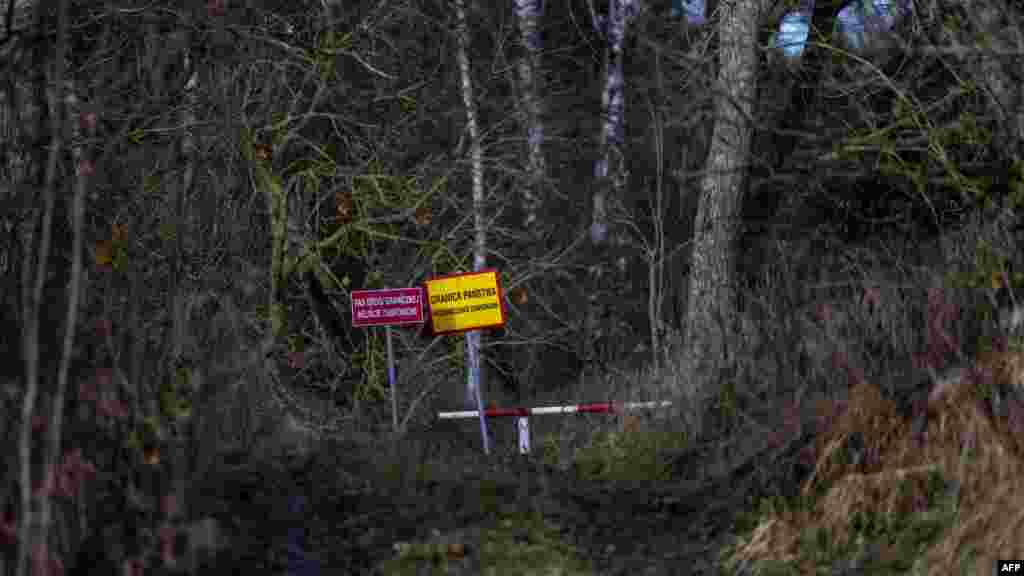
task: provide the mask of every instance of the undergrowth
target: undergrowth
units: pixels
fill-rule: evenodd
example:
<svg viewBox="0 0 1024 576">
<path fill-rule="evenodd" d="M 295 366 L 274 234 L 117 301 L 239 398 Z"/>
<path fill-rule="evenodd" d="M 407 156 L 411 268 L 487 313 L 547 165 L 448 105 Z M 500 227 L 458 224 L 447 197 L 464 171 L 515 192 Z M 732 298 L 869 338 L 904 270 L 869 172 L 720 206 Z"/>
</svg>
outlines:
<svg viewBox="0 0 1024 576">
<path fill-rule="evenodd" d="M 435 532 L 424 542 L 400 542 L 395 544 L 395 556 L 380 567 L 380 573 L 389 576 L 427 573 L 441 575 L 457 575 L 466 574 L 524 576 L 583 576 L 595 573 L 580 552 L 562 541 L 558 527 L 546 522 L 538 514 L 524 513 L 499 514 L 481 525 L 471 528 L 473 544 L 466 544 L 468 533 L 445 535 Z M 480 548 L 476 551 L 470 549 L 477 541 Z"/>
<path fill-rule="evenodd" d="M 736 560 L 734 553 L 741 546 L 750 542 L 762 520 L 770 516 L 798 519 L 813 516 L 816 499 L 798 497 L 787 499 L 764 499 L 756 510 L 740 516 L 734 543 L 720 551 L 722 576 L 741 574 L 753 576 L 800 576 L 808 574 L 844 574 L 848 573 L 884 575 L 901 575 L 922 573 L 924 552 L 957 520 L 957 502 L 955 496 L 945 493 L 943 480 L 938 476 L 925 506 L 910 514 L 886 515 L 870 511 L 855 513 L 850 519 L 849 528 L 845 535 L 835 534 L 826 527 L 807 522 L 800 534 L 795 548 L 787 559 L 770 558 L 747 565 Z"/>
</svg>

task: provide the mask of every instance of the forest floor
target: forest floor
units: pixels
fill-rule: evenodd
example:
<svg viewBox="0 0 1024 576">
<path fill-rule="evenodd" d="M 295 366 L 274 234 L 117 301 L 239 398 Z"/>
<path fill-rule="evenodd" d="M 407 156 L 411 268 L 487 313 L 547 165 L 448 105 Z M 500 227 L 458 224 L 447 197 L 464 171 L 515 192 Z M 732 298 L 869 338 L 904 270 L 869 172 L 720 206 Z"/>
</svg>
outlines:
<svg viewBox="0 0 1024 576">
<path fill-rule="evenodd" d="M 710 482 L 664 469 L 657 481 L 605 479 L 598 474 L 582 474 L 579 466 L 553 467 L 538 455 L 513 454 L 514 443 L 503 445 L 500 438 L 488 456 L 466 436 L 475 431 L 467 425 L 439 427 L 408 436 L 398 445 L 361 446 L 336 444 L 300 463 L 237 462 L 211 474 L 199 509 L 225 523 L 231 545 L 218 556 L 216 570 L 233 569 L 251 573 L 288 574 L 504 574 L 717 574 L 718 553 L 734 531 L 734 521 L 749 504 L 753 483 L 740 477 L 754 472 L 750 466 Z M 309 503 L 302 513 L 292 508 L 296 495 Z M 670 468 L 683 470 L 682 460 L 694 458 L 681 453 Z"/>
<path fill-rule="evenodd" d="M 1024 471 L 1024 439 L 1012 429 L 1013 418 L 996 417 L 971 384 L 930 399 L 927 412 L 910 421 L 872 385 L 862 383 L 841 398 L 819 402 L 802 415 L 790 415 L 785 434 L 738 428 L 712 439 L 684 442 L 681 435 L 651 421 L 631 429 L 620 424 L 579 434 L 538 433 L 530 456 L 519 455 L 511 425 L 497 429 L 492 454 L 483 454 L 473 425 L 441 422 L 406 434 L 400 441 L 326 442 L 319 451 L 289 463 L 240 461 L 212 473 L 197 509 L 225 524 L 230 543 L 216 559 L 218 573 L 228 569 L 247 574 L 514 575 L 773 574 L 988 574 L 996 558 L 1024 558 L 1019 526 L 1024 520 L 1024 495 L 1016 488 Z"/>
</svg>

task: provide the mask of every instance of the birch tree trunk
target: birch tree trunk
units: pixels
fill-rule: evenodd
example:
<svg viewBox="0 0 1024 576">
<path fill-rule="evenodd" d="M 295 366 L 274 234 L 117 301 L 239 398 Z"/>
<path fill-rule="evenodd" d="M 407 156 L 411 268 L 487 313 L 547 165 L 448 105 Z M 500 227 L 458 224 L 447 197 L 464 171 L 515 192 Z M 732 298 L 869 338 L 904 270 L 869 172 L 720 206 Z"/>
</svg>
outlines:
<svg viewBox="0 0 1024 576">
<path fill-rule="evenodd" d="M 683 360 L 685 382 L 678 383 L 676 392 L 695 400 L 718 389 L 719 370 L 731 362 L 728 346 L 737 304 L 736 267 L 741 200 L 745 182 L 752 132 L 752 114 L 756 93 L 758 0 L 730 0 L 719 3 L 719 54 L 718 93 L 715 99 L 715 124 L 696 216 Z M 701 411 L 697 408 L 693 412 L 698 419 Z"/>
<path fill-rule="evenodd" d="M 456 0 L 457 38 L 457 57 L 460 73 L 460 79 L 470 144 L 472 187 L 472 204 L 474 228 L 473 265 L 475 272 L 483 269 L 486 262 L 486 225 L 483 212 L 484 201 L 482 153 L 469 57 L 470 39 L 466 15 L 465 0 Z M 480 393 L 480 349 L 481 335 L 479 329 L 466 332 L 467 385 L 466 390 L 466 402 L 475 406 L 480 412 L 480 420 L 482 440 L 485 453 L 489 453 L 489 441 L 483 409 L 483 403 Z"/>
<path fill-rule="evenodd" d="M 591 241 L 595 246 L 605 244 L 609 238 L 609 204 L 621 199 L 625 184 L 626 177 L 622 159 L 622 147 L 624 140 L 624 100 L 623 45 L 629 21 L 640 12 L 637 0 L 609 0 L 609 13 L 607 18 L 594 16 L 594 26 L 606 33 L 605 71 L 606 75 L 602 98 L 603 124 L 599 139 L 600 156 L 595 166 L 592 214 Z"/>
<path fill-rule="evenodd" d="M 547 172 L 545 159 L 543 154 L 544 130 L 540 93 L 541 89 L 539 75 L 540 65 L 541 39 L 538 28 L 538 22 L 541 15 L 541 0 L 515 0 L 515 10 L 519 26 L 520 39 L 524 52 L 518 63 L 518 68 L 522 97 L 522 105 L 527 132 L 528 171 L 528 179 L 522 190 L 523 227 L 530 238 L 537 242 L 543 235 L 543 224 L 539 219 L 539 213 L 544 202 L 544 192 L 543 187 Z"/>
<path fill-rule="evenodd" d="M 610 213 L 616 215 L 621 211 L 621 199 L 624 192 L 627 176 L 623 162 L 622 146 L 624 141 L 624 98 L 623 45 L 629 21 L 638 15 L 640 8 L 637 0 L 609 0 L 608 17 L 593 15 L 593 26 L 605 34 L 605 83 L 602 95 L 602 127 L 599 137 L 600 155 L 595 165 L 592 201 L 591 245 L 595 250 L 589 263 L 586 291 L 587 305 L 584 321 L 581 356 L 586 364 L 614 359 L 600 357 L 611 355 L 601 349 L 605 336 L 601 330 L 599 319 L 608 316 L 601 303 L 602 285 L 609 271 L 606 248 L 611 244 L 621 244 L 620 231 L 611 231 Z"/>
</svg>

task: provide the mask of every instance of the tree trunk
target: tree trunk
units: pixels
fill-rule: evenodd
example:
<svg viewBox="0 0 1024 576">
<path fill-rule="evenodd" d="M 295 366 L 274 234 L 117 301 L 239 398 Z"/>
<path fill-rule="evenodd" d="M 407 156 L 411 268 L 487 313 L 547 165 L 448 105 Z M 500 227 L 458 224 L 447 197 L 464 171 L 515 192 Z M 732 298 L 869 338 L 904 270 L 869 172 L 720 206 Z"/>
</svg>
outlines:
<svg viewBox="0 0 1024 576">
<path fill-rule="evenodd" d="M 541 39 L 538 27 L 542 4 L 540 0 L 516 0 L 515 7 L 520 33 L 520 38 L 524 52 L 518 63 L 519 79 L 521 86 L 523 114 L 527 130 L 528 164 L 528 180 L 522 189 L 523 226 L 526 233 L 535 242 L 542 238 L 543 222 L 538 218 L 544 200 L 543 189 L 547 171 L 543 150 L 544 132 L 539 78 Z"/>
<path fill-rule="evenodd" d="M 586 364 L 614 360 L 613 354 L 602 348 L 609 339 L 601 330 L 602 318 L 609 318 L 607 299 L 601 295 L 611 291 L 608 285 L 614 277 L 610 266 L 608 245 L 621 246 L 623 242 L 622 229 L 612 231 L 610 224 L 621 217 L 621 201 L 627 176 L 623 159 L 625 91 L 623 69 L 623 45 L 629 22 L 639 14 L 640 6 L 635 0 L 609 0 L 607 17 L 592 14 L 594 27 L 606 38 L 605 55 L 605 82 L 602 97 L 603 122 L 598 144 L 600 155 L 595 164 L 592 200 L 592 221 L 590 229 L 591 252 L 586 287 L 587 301 L 580 355 Z"/>
<path fill-rule="evenodd" d="M 466 14 L 465 0 L 456 0 L 457 40 L 457 58 L 460 71 L 460 80 L 470 142 L 472 186 L 472 201 L 474 221 L 473 266 L 475 271 L 483 270 L 486 262 L 486 224 L 483 213 L 484 201 L 482 151 L 478 121 L 478 113 L 474 95 L 469 57 L 470 38 Z M 485 418 L 483 414 L 483 402 L 480 391 L 480 330 L 471 330 L 465 334 L 467 374 L 466 403 L 475 402 L 475 407 L 480 413 L 481 436 L 485 454 L 490 452 Z"/>
<path fill-rule="evenodd" d="M 715 126 L 696 216 L 687 316 L 685 322 L 686 343 L 683 351 L 686 380 L 678 383 L 676 392 L 693 399 L 717 390 L 719 369 L 730 365 L 731 360 L 727 345 L 737 303 L 735 267 L 741 203 L 752 133 L 752 114 L 756 95 L 757 59 L 756 47 L 759 6 L 758 0 L 738 0 L 720 5 L 718 95 L 715 100 Z"/>
<path fill-rule="evenodd" d="M 50 560 L 47 546 L 49 542 L 51 510 L 50 495 L 45 491 L 33 495 L 32 467 L 34 462 L 41 461 L 40 475 L 49 474 L 46 465 L 54 460 L 55 455 L 46 453 L 46 446 L 33 440 L 33 418 L 38 417 L 52 424 L 46 414 L 46 407 L 37 405 L 44 387 L 49 388 L 50 370 L 44 368 L 43 363 L 51 361 L 40 354 L 40 325 L 41 309 L 49 304 L 43 296 L 50 259 L 55 213 L 57 209 L 57 189 L 62 186 L 59 176 L 59 159 L 66 141 L 64 106 L 67 45 L 67 2 L 59 2 L 57 6 L 56 43 L 52 73 L 43 72 L 42 79 L 48 79 L 51 87 L 43 90 L 49 111 L 50 144 L 46 166 L 43 211 L 40 221 L 38 248 L 33 261 L 26 257 L 22 290 L 24 299 L 23 314 L 25 325 L 22 345 L 25 370 L 25 393 L 22 399 L 21 429 L 18 448 L 19 460 L 21 506 L 19 510 L 17 541 L 17 558 L 14 573 L 19 576 L 29 573 L 33 554 L 47 554 L 46 563 Z M 45 12 L 40 8 L 37 14 L 38 30 L 44 30 Z M 38 449 L 37 456 L 33 459 L 33 448 Z M 36 267 L 32 272 L 30 262 Z"/>
<path fill-rule="evenodd" d="M 624 141 L 624 106 L 623 45 L 629 21 L 639 14 L 640 6 L 633 0 L 609 0 L 609 15 L 602 20 L 596 17 L 594 25 L 604 32 L 606 38 L 605 71 L 606 75 L 602 101 L 603 122 L 599 145 L 601 155 L 595 166 L 592 214 L 591 241 L 595 246 L 604 245 L 609 239 L 609 216 L 611 205 L 619 201 L 625 187 L 625 171 L 622 161 L 622 148 Z"/>
</svg>

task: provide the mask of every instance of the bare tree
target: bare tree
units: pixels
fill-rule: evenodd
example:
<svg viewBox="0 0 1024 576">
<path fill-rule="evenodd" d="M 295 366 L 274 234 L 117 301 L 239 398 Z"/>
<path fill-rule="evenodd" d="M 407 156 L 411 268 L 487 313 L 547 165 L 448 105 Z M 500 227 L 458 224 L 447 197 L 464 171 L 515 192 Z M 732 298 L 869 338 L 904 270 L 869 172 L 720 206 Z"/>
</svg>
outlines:
<svg viewBox="0 0 1024 576">
<path fill-rule="evenodd" d="M 679 392 L 695 397 L 700 393 L 712 392 L 716 386 L 720 361 L 728 362 L 727 340 L 736 307 L 736 254 L 741 202 L 752 135 L 752 114 L 757 88 L 757 33 L 759 6 L 758 0 L 730 0 L 719 3 L 718 27 L 719 47 L 718 96 L 715 100 L 715 126 L 696 216 L 688 306 L 685 329 L 684 365 L 690 368 L 683 373 L 690 379 Z"/>
</svg>

